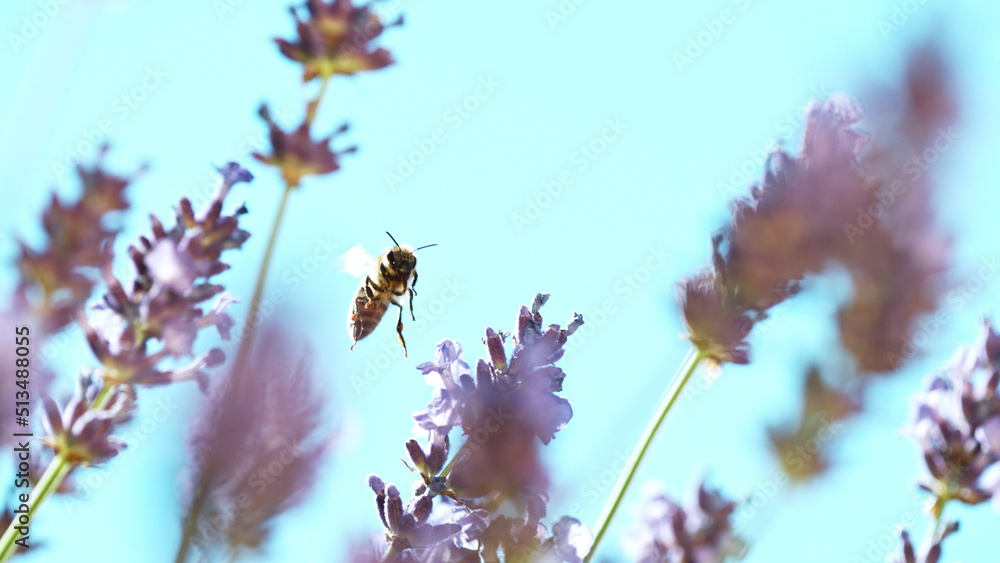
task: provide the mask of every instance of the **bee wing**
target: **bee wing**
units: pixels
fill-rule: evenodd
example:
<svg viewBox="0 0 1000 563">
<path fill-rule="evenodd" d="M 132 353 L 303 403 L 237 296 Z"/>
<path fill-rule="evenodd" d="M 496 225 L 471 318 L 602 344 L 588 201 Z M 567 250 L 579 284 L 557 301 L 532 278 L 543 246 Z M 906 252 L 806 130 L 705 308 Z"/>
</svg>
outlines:
<svg viewBox="0 0 1000 563">
<path fill-rule="evenodd" d="M 370 272 L 375 262 L 371 254 L 366 251 L 359 243 L 351 248 L 340 258 L 341 270 L 355 277 L 361 277 Z"/>
</svg>

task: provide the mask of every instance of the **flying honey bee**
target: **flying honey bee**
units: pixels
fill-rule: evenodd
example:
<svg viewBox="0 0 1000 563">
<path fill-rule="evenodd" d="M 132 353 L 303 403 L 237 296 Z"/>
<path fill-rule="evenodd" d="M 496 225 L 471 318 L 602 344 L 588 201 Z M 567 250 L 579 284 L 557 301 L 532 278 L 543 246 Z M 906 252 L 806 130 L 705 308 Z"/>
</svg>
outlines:
<svg viewBox="0 0 1000 563">
<path fill-rule="evenodd" d="M 351 351 L 358 341 L 373 332 L 391 304 L 399 308 L 396 330 L 406 358 L 407 355 L 406 345 L 402 333 L 403 325 L 402 321 L 403 305 L 396 299 L 409 293 L 409 307 L 412 319 L 415 320 L 412 300 L 416 294 L 414 287 L 417 281 L 416 262 L 415 251 L 437 245 L 433 244 L 413 249 L 412 247 L 399 245 L 392 235 L 387 232 L 395 245 L 383 251 L 377 259 L 373 259 L 359 245 L 347 253 L 347 270 L 352 273 L 365 276 L 360 285 L 351 304 L 348 315 L 348 332 L 353 340 Z"/>
</svg>

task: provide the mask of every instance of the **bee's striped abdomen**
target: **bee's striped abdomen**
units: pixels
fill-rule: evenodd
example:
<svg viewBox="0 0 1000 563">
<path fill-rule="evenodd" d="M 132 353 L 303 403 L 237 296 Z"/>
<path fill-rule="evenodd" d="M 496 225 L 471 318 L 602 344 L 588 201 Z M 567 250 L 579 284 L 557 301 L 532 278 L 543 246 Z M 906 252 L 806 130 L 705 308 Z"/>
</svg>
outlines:
<svg viewBox="0 0 1000 563">
<path fill-rule="evenodd" d="M 354 343 L 372 333 L 386 312 L 388 304 L 384 300 L 377 298 L 369 300 L 363 285 L 358 291 L 352 305 L 348 321 L 348 330 Z"/>
</svg>

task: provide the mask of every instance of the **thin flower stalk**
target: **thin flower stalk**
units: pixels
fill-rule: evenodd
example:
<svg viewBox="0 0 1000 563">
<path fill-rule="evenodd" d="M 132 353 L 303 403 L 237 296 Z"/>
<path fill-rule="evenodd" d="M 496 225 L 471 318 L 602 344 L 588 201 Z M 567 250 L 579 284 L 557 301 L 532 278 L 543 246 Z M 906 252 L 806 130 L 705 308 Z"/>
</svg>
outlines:
<svg viewBox="0 0 1000 563">
<path fill-rule="evenodd" d="M 284 183 L 282 195 L 268 238 L 233 365 L 225 387 L 225 394 L 235 396 L 241 392 L 254 349 L 257 332 L 262 320 L 259 308 L 280 230 L 283 224 L 291 192 L 300 185 L 302 178 L 309 175 L 325 175 L 340 169 L 339 159 L 342 155 L 355 152 L 356 146 L 335 152 L 330 145 L 334 137 L 347 131 L 346 123 L 324 139 L 313 140 L 312 127 L 331 78 L 335 75 L 351 75 L 360 71 L 377 70 L 392 64 L 391 54 L 385 49 L 371 45 L 386 27 L 368 5 L 355 7 L 351 0 L 307 0 L 302 8 L 293 8 L 291 12 L 296 21 L 297 38 L 293 40 L 275 39 L 280 53 L 303 66 L 303 83 L 319 77 L 321 82 L 316 96 L 307 102 L 303 122 L 294 131 L 285 131 L 276 124 L 266 104 L 260 108 L 259 114 L 269 127 L 270 154 L 252 153 L 258 161 L 278 169 Z M 208 496 L 214 474 L 203 471 L 194 487 L 195 491 L 184 518 L 182 537 L 175 560 L 180 563 L 187 560 L 197 523 L 208 505 Z"/>
<path fill-rule="evenodd" d="M 699 365 L 706 357 L 705 353 L 692 348 L 682 363 L 671 384 L 638 442 L 623 471 L 622 475 L 611 492 L 603 510 L 594 527 L 596 531 L 592 548 L 584 559 L 585 563 L 591 561 L 608 529 L 628 489 L 637 473 L 638 467 L 649 448 L 657 432 L 663 424 L 668 414 Z"/>
</svg>

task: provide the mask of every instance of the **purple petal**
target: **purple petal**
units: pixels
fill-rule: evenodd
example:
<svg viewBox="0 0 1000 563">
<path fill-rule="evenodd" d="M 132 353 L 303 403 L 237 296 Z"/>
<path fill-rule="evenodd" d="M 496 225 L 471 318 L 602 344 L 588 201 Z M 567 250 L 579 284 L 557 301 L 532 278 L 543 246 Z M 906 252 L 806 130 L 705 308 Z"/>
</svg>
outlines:
<svg viewBox="0 0 1000 563">
<path fill-rule="evenodd" d="M 552 533 L 555 549 L 562 561 L 569 563 L 581 563 L 583 559 L 589 552 L 593 544 L 593 537 L 589 529 L 579 521 L 569 516 L 564 516 L 552 526 Z"/>
<path fill-rule="evenodd" d="M 987 446 L 989 451 L 996 455 L 1000 452 L 1000 415 L 994 415 L 984 422 L 976 431 L 976 437 L 979 441 Z"/>
<path fill-rule="evenodd" d="M 157 282 L 181 294 L 191 289 L 198 276 L 194 265 L 189 258 L 178 250 L 176 243 L 168 238 L 158 242 L 146 255 L 145 263 L 149 270 L 152 278 Z"/>
</svg>

